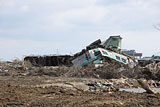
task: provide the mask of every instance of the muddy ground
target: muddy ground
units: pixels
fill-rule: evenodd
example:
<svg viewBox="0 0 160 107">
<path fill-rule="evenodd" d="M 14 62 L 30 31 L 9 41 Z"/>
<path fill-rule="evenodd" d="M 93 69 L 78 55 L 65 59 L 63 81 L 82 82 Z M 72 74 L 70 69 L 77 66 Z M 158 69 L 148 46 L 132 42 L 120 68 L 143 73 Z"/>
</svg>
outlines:
<svg viewBox="0 0 160 107">
<path fill-rule="evenodd" d="M 73 67 L 39 67 L 37 68 L 33 67 L 29 68 L 21 67 L 17 67 L 13 64 L 8 64 L 4 63 L 0 65 L 0 106 L 5 107 L 37 107 L 35 106 L 44 107 L 73 107 L 81 106 L 88 107 L 97 107 L 101 106 L 108 107 L 160 107 L 160 94 L 135 93 L 128 92 L 112 91 L 108 92 L 102 91 L 88 91 L 87 83 L 98 82 L 103 83 L 111 81 L 117 83 L 117 88 L 134 87 L 138 87 L 137 83 L 135 82 L 137 78 L 144 77 L 148 78 L 152 77 L 156 79 L 158 76 L 146 73 L 144 74 L 139 71 L 126 69 L 125 67 L 108 66 L 107 68 L 93 68 L 77 69 Z M 127 86 L 125 82 L 125 81 L 127 81 Z M 120 83 L 125 83 L 123 84 L 118 84 Z M 120 81 L 119 83 L 116 81 Z"/>
<path fill-rule="evenodd" d="M 65 88 L 61 85 L 61 83 L 72 82 L 79 83 L 79 82 L 100 81 L 104 81 L 106 80 L 102 80 L 90 78 L 91 79 L 85 78 L 65 78 L 57 77 L 43 76 L 21 77 L 4 76 L 0 76 L 0 106 L 5 107 L 18 107 L 16 106 L 23 107 L 37 106 L 44 107 L 58 107 L 65 106 L 63 107 L 69 106 L 67 107 L 73 106 L 78 107 L 76 106 L 96 107 L 98 106 L 107 107 L 105 106 L 112 107 L 159 107 L 160 105 L 160 95 L 158 94 L 136 93 L 122 92 L 116 91 L 118 92 L 93 92 L 76 90 L 72 89 L 73 88 L 69 86 Z M 55 84 L 59 84 L 59 86 L 55 86 Z"/>
</svg>

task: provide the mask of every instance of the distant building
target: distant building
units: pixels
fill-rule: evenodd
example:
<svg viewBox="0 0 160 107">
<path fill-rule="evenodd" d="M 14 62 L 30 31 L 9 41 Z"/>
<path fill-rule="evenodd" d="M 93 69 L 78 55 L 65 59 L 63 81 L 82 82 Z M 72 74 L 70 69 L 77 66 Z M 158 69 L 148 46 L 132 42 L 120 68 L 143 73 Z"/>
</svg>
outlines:
<svg viewBox="0 0 160 107">
<path fill-rule="evenodd" d="M 123 49 L 122 52 L 126 54 L 134 57 L 138 59 L 141 59 L 142 55 L 142 53 L 138 53 L 134 50 L 129 50 Z"/>
<path fill-rule="evenodd" d="M 144 57 L 140 60 L 147 60 L 145 61 L 149 60 L 152 60 L 154 58 L 150 57 Z"/>
</svg>

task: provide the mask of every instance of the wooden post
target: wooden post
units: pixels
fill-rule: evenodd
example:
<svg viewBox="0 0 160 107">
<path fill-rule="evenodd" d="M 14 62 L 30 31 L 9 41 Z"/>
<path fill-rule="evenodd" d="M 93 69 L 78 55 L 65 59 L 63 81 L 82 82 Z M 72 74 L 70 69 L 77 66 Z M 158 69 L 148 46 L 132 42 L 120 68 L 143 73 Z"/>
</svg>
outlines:
<svg viewBox="0 0 160 107">
<path fill-rule="evenodd" d="M 155 90 L 151 89 L 147 83 L 145 83 L 145 81 L 141 79 L 139 79 L 137 80 L 141 87 L 142 88 L 146 90 L 146 93 L 152 94 L 156 94 L 159 93 Z"/>
</svg>

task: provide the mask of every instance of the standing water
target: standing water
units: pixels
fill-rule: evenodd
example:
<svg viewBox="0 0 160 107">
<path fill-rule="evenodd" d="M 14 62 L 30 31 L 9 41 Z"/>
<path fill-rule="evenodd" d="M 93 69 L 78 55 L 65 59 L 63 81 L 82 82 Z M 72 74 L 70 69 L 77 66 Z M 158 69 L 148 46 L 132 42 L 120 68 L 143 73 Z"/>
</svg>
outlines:
<svg viewBox="0 0 160 107">
<path fill-rule="evenodd" d="M 134 92 L 137 93 L 141 93 L 146 92 L 143 88 L 119 88 L 119 91 Z M 160 92 L 160 88 L 151 88 L 157 91 L 158 92 Z"/>
</svg>

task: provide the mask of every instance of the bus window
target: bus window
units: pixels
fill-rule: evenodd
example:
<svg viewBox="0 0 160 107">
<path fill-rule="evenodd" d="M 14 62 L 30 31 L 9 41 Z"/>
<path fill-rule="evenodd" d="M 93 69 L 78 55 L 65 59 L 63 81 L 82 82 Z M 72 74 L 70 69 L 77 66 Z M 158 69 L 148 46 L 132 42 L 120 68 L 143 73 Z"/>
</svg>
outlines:
<svg viewBox="0 0 160 107">
<path fill-rule="evenodd" d="M 126 59 L 122 58 L 122 60 L 125 64 L 126 63 Z"/>
<path fill-rule="evenodd" d="M 108 53 L 102 50 L 102 53 L 108 55 Z"/>
<path fill-rule="evenodd" d="M 116 56 L 116 59 L 120 60 L 120 57 L 118 56 Z"/>
<path fill-rule="evenodd" d="M 95 51 L 97 52 L 94 52 L 95 57 L 96 56 L 101 55 L 101 52 L 99 51 Z"/>
</svg>

